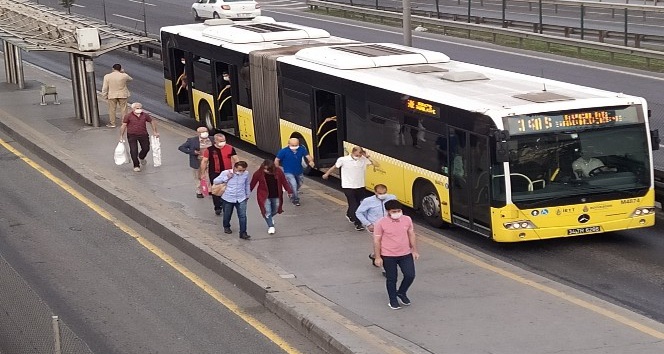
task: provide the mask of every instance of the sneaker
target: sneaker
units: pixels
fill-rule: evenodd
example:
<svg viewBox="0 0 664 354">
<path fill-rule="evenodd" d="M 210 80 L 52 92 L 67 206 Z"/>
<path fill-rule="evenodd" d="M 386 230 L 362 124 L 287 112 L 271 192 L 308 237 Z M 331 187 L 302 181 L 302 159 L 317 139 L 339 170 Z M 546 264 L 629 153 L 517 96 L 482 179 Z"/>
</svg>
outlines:
<svg viewBox="0 0 664 354">
<path fill-rule="evenodd" d="M 349 223 L 354 223 L 354 221 L 347 215 L 345 216 Z"/>
<path fill-rule="evenodd" d="M 410 300 L 406 295 L 407 294 L 397 294 L 397 297 L 399 301 L 402 305 L 408 306 L 411 305 L 411 301 Z"/>
<path fill-rule="evenodd" d="M 297 206 L 301 206 L 300 202 L 298 200 L 297 202 L 293 202 L 294 205 Z"/>
<path fill-rule="evenodd" d="M 114 124 L 109 124 L 111 123 L 105 125 L 107 126 L 105 127 L 114 128 L 117 126 Z"/>
<path fill-rule="evenodd" d="M 140 159 L 140 162 L 141 166 L 146 166 L 147 163 L 145 159 Z"/>
<path fill-rule="evenodd" d="M 133 170 L 135 172 L 140 172 L 141 171 L 140 167 L 134 167 Z"/>
<path fill-rule="evenodd" d="M 355 225 L 355 230 L 360 231 L 361 231 L 365 230 L 364 226 L 360 225 Z"/>
<path fill-rule="evenodd" d="M 245 232 L 243 233 L 241 233 L 239 237 L 242 239 L 247 240 L 251 239 L 251 236 L 249 235 Z"/>
<path fill-rule="evenodd" d="M 201 193 L 197 193 L 196 196 L 198 198 L 204 198 L 203 194 Z"/>
<path fill-rule="evenodd" d="M 269 227 L 267 231 L 268 234 L 275 234 L 276 230 L 275 227 Z"/>
<path fill-rule="evenodd" d="M 390 301 L 388 304 L 388 307 L 393 310 L 398 310 L 402 308 L 399 304 L 398 301 L 393 301 L 395 302 Z"/>
<path fill-rule="evenodd" d="M 224 233 L 229 234 L 233 233 L 231 232 L 233 231 L 229 228 L 224 228 Z"/>
</svg>

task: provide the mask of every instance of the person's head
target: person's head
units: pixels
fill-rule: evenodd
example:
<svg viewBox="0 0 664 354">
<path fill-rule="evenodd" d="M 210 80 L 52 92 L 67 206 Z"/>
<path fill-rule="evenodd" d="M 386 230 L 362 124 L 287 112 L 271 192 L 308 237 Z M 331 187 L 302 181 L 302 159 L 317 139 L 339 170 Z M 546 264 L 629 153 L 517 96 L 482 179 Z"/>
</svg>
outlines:
<svg viewBox="0 0 664 354">
<path fill-rule="evenodd" d="M 360 147 L 358 146 L 354 146 L 352 149 L 350 156 L 355 160 L 359 159 L 361 157 L 365 154 L 364 150 Z"/>
<path fill-rule="evenodd" d="M 113 70 L 117 71 L 121 71 L 122 69 L 121 64 L 115 64 L 112 66 Z"/>
<path fill-rule="evenodd" d="M 230 82 L 230 77 L 228 73 L 227 72 L 223 72 L 222 75 L 223 80 L 228 81 L 226 82 Z"/>
<path fill-rule="evenodd" d="M 262 163 L 260 167 L 262 169 L 267 173 L 272 174 L 274 173 L 275 167 L 274 161 L 270 159 L 265 159 Z"/>
<path fill-rule="evenodd" d="M 245 173 L 248 166 L 247 162 L 243 161 L 239 161 L 234 164 L 234 173 L 239 175 Z"/>
<path fill-rule="evenodd" d="M 221 133 L 218 133 L 214 135 L 214 140 L 215 144 L 218 148 L 222 148 L 226 144 L 226 140 L 225 135 Z"/>
<path fill-rule="evenodd" d="M 209 133 L 207 127 L 201 126 L 202 127 L 198 127 L 196 131 L 201 139 L 205 139 L 209 137 Z"/>
<path fill-rule="evenodd" d="M 386 198 L 387 192 L 387 187 L 383 184 L 377 184 L 374 188 L 374 192 L 376 197 L 379 199 L 383 200 Z"/>
<path fill-rule="evenodd" d="M 299 139 L 297 138 L 290 138 L 288 142 L 288 147 L 292 150 L 296 150 L 299 148 L 300 144 Z"/>
<path fill-rule="evenodd" d="M 186 63 L 186 62 L 185 58 L 181 58 L 180 60 L 182 65 L 185 65 Z"/>
<path fill-rule="evenodd" d="M 386 202 L 385 202 L 384 206 L 387 211 L 389 216 L 393 219 L 396 220 L 400 218 L 403 214 L 402 209 L 402 205 L 399 201 L 395 200 L 391 200 Z"/>
<path fill-rule="evenodd" d="M 131 107 L 133 111 L 136 115 L 140 115 L 143 111 L 142 106 L 142 104 L 138 102 L 135 102 L 131 104 Z"/>
</svg>

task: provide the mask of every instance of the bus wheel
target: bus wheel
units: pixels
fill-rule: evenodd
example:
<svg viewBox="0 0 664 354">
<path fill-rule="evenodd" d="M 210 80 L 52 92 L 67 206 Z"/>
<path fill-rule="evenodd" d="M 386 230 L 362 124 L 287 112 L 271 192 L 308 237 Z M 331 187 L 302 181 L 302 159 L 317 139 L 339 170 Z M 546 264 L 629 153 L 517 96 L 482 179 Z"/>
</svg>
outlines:
<svg viewBox="0 0 664 354">
<path fill-rule="evenodd" d="M 441 218 L 441 204 L 440 199 L 436 190 L 430 183 L 425 183 L 417 187 L 417 207 L 428 224 L 436 228 L 440 228 L 446 225 L 445 221 Z"/>
<path fill-rule="evenodd" d="M 205 124 L 205 125 L 211 133 L 214 129 L 215 129 L 212 112 L 209 106 L 206 102 L 202 102 L 199 107 L 199 121 Z"/>
</svg>

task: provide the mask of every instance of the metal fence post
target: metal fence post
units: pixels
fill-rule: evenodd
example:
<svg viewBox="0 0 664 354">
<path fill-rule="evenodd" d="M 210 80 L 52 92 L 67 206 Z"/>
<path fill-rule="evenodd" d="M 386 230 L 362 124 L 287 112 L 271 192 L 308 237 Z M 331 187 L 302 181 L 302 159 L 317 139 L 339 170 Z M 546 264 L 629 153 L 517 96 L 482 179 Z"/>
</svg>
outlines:
<svg viewBox="0 0 664 354">
<path fill-rule="evenodd" d="M 54 335 L 54 354 L 60 354 L 62 353 L 61 348 L 61 341 L 60 334 L 59 321 L 58 316 L 52 316 L 52 324 Z"/>
</svg>

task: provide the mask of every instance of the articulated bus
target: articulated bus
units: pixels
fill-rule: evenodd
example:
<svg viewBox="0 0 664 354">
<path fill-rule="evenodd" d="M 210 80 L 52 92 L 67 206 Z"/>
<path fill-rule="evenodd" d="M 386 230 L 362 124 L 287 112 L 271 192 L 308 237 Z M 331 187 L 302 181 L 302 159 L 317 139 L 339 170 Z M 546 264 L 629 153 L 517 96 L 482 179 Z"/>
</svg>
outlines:
<svg viewBox="0 0 664 354">
<path fill-rule="evenodd" d="M 317 168 L 326 168 L 356 145 L 363 147 L 378 163 L 367 170 L 367 188 L 383 183 L 405 204 L 421 212 L 429 224 L 439 227 L 454 224 L 503 243 L 593 234 L 655 225 L 652 150 L 659 147 L 658 132 L 649 130 L 647 104 L 642 98 L 455 61 L 441 53 L 388 43 L 363 43 L 331 36 L 324 31 L 262 17 L 240 23 L 224 20 L 162 28 L 166 100 L 176 111 L 186 112 L 209 127 L 231 133 L 263 150 L 275 153 L 292 137 L 298 137 L 314 157 Z M 228 79 L 223 79 L 219 72 L 228 73 Z"/>
</svg>

